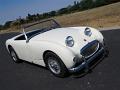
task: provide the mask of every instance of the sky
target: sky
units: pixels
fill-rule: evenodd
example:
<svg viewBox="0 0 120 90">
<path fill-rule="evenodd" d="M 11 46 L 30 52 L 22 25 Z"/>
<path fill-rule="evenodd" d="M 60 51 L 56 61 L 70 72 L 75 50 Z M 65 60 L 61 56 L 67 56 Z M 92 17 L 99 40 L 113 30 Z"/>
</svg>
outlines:
<svg viewBox="0 0 120 90">
<path fill-rule="evenodd" d="M 3 24 L 7 21 L 14 20 L 20 16 L 23 18 L 29 14 L 27 13 L 33 14 L 40 13 L 49 12 L 47 11 L 57 10 L 59 9 L 67 6 L 73 4 L 74 1 L 78 1 L 76 0 L 0 0 L 0 24 Z"/>
</svg>

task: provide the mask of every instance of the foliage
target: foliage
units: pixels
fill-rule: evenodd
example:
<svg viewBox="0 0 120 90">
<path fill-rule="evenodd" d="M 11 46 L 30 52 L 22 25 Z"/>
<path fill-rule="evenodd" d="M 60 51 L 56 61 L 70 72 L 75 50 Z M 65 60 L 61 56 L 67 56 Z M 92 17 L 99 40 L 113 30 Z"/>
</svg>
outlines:
<svg viewBox="0 0 120 90">
<path fill-rule="evenodd" d="M 29 14 L 25 17 L 27 18 L 22 18 L 20 17 L 14 21 L 7 21 L 4 25 L 0 25 L 0 31 L 1 29 L 5 29 L 15 26 L 20 27 L 21 25 L 26 24 L 28 23 L 37 21 L 48 18 L 64 14 L 74 13 L 73 12 L 85 10 L 101 6 L 117 2 L 119 2 L 119 0 L 81 0 L 79 1 L 74 1 L 74 4 L 72 5 L 67 6 L 69 7 L 62 8 L 56 11 L 47 12 L 42 14 L 36 13 L 38 14 L 32 14 L 34 15 Z"/>
<path fill-rule="evenodd" d="M 81 10 L 85 10 L 89 9 L 94 8 L 94 1 L 92 0 L 82 0 L 80 4 Z"/>
<path fill-rule="evenodd" d="M 0 30 L 4 29 L 3 28 L 3 25 L 0 25 Z"/>
<path fill-rule="evenodd" d="M 4 24 L 3 29 L 11 28 L 10 27 L 10 26 L 13 21 L 8 21 Z"/>
</svg>

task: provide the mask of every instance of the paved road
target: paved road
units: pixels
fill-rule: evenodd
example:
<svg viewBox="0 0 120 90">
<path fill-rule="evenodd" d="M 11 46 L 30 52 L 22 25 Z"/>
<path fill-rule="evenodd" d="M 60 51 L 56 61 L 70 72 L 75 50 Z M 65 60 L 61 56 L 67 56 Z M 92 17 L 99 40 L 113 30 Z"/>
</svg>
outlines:
<svg viewBox="0 0 120 90">
<path fill-rule="evenodd" d="M 26 62 L 19 64 L 14 63 L 8 54 L 5 48 L 5 40 L 17 34 L 13 33 L 0 35 L 0 90 L 120 90 L 120 57 L 119 59 L 120 53 L 120 30 L 110 30 L 108 31 L 104 31 L 102 32 L 105 37 L 107 42 L 109 46 L 110 53 L 109 57 L 105 59 L 98 65 L 93 70 L 93 72 L 88 74 L 83 77 L 78 77 L 78 78 L 71 76 L 67 78 L 58 78 L 52 75 L 49 71 L 44 68 L 36 66 L 37 65 L 32 65 Z"/>
</svg>

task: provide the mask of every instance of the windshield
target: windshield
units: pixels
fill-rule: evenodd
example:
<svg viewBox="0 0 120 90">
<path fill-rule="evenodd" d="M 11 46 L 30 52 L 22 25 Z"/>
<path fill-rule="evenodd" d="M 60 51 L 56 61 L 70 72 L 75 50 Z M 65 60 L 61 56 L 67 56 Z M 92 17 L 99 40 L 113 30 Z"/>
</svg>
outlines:
<svg viewBox="0 0 120 90">
<path fill-rule="evenodd" d="M 60 28 L 60 26 L 55 20 L 51 19 L 49 20 L 47 20 L 34 23 L 23 27 L 24 29 L 25 34 L 26 33 L 27 38 L 29 38 L 41 33 L 43 33 L 53 29 Z"/>
</svg>

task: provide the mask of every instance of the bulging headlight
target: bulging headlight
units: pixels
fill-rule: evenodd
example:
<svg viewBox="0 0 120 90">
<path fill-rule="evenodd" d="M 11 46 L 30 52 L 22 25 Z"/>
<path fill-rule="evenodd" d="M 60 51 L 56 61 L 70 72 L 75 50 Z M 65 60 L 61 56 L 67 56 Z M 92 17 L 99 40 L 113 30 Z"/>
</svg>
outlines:
<svg viewBox="0 0 120 90">
<path fill-rule="evenodd" d="M 91 36 L 92 34 L 91 29 L 90 28 L 86 28 L 84 32 L 85 35 L 87 36 Z"/>
<path fill-rule="evenodd" d="M 68 36 L 65 41 L 66 45 L 70 47 L 74 46 L 74 41 L 72 37 L 73 36 Z"/>
</svg>

